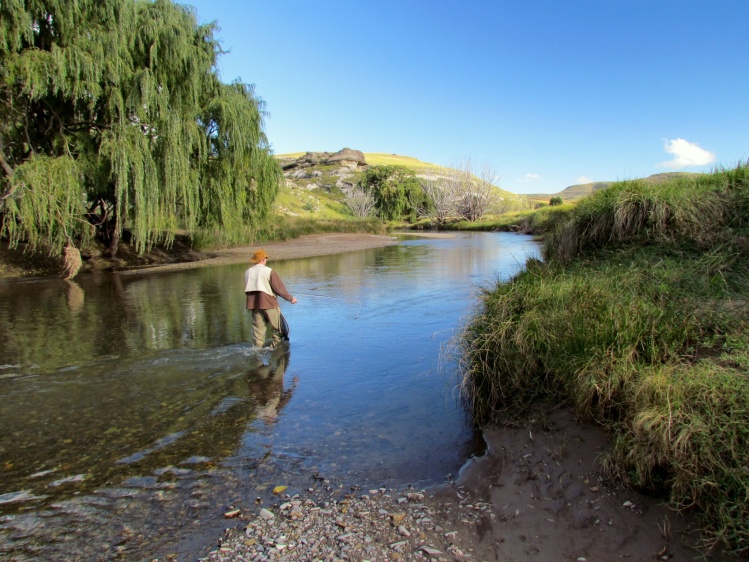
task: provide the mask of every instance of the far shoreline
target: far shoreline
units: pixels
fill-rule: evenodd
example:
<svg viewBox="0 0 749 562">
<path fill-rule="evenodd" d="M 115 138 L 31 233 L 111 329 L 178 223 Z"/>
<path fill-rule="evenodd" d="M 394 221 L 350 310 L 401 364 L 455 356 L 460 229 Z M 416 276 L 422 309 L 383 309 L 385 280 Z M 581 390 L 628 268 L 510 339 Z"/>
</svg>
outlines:
<svg viewBox="0 0 749 562">
<path fill-rule="evenodd" d="M 210 250 L 198 253 L 201 257 L 195 260 L 133 267 L 119 270 L 120 274 L 139 274 L 190 269 L 199 267 L 229 265 L 239 263 L 248 263 L 254 251 L 261 248 L 268 252 L 270 262 L 284 260 L 323 256 L 384 247 L 399 244 L 398 236 L 392 235 L 380 235 L 356 233 L 306 234 L 294 239 L 241 246 L 224 249 Z M 429 238 L 452 238 L 456 234 L 418 231 L 397 233 L 400 234 Z"/>
</svg>

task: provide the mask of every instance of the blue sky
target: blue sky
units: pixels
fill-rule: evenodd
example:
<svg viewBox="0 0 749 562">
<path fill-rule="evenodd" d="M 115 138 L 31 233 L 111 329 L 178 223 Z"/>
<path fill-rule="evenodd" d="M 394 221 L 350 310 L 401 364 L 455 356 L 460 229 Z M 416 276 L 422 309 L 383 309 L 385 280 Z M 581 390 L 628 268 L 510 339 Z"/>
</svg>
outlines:
<svg viewBox="0 0 749 562">
<path fill-rule="evenodd" d="M 576 183 L 630 179 L 668 171 L 709 171 L 720 166 L 732 167 L 749 157 L 749 51 L 749 0 L 518 0 L 512 1 L 458 0 L 298 1 L 274 0 L 190 0 L 201 23 L 215 21 L 220 29 L 215 33 L 227 53 L 221 57 L 219 68 L 224 82 L 239 80 L 255 85 L 257 95 L 267 103 L 266 132 L 276 154 L 305 151 L 335 151 L 345 148 L 412 156 L 426 162 L 450 166 L 469 159 L 476 168 L 488 165 L 496 171 L 500 187 L 515 193 L 554 193 Z"/>
</svg>

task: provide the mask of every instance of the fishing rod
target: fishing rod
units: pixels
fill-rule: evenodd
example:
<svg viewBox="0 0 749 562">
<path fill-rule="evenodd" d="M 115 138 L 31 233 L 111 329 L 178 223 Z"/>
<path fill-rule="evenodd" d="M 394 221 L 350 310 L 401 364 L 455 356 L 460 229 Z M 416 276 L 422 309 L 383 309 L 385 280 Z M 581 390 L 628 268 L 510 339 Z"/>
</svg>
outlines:
<svg viewBox="0 0 749 562">
<path fill-rule="evenodd" d="M 355 318 L 358 318 L 361 310 L 361 305 L 362 307 L 361 301 L 353 299 L 349 299 L 324 295 L 315 294 L 311 293 L 304 293 L 296 292 L 295 295 L 307 296 L 311 297 L 324 298 L 349 302 L 357 303 L 359 307 L 356 314 Z"/>
</svg>

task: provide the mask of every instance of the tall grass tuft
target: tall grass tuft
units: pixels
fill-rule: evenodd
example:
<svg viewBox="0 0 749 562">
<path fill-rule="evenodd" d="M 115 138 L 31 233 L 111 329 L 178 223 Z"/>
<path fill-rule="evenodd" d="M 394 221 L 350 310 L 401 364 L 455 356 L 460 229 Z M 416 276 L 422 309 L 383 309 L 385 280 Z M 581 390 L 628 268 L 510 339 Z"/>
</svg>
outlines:
<svg viewBox="0 0 749 562">
<path fill-rule="evenodd" d="M 573 211 L 571 219 L 555 230 L 545 247 L 545 258 L 568 261 L 587 250 L 621 244 L 643 243 L 669 245 L 694 245 L 701 249 L 708 249 L 724 242 L 726 237 L 747 220 L 747 185 L 749 174 L 747 165 L 741 165 L 735 169 L 693 178 L 678 178 L 660 185 L 639 180 L 617 183 L 582 200 Z"/>
<path fill-rule="evenodd" d="M 744 163 L 733 169 L 657 185 L 635 181 L 618 183 L 583 200 L 552 231 L 545 241 L 544 262 L 533 260 L 511 280 L 484 291 L 481 311 L 463 328 L 462 343 L 463 394 L 478 424 L 519 416 L 538 399 L 570 403 L 585 418 L 611 429 L 616 445 L 604 463 L 609 473 L 630 483 L 667 495 L 674 508 L 694 510 L 703 520 L 705 541 L 740 552 L 749 552 L 749 222 L 749 167 Z"/>
</svg>

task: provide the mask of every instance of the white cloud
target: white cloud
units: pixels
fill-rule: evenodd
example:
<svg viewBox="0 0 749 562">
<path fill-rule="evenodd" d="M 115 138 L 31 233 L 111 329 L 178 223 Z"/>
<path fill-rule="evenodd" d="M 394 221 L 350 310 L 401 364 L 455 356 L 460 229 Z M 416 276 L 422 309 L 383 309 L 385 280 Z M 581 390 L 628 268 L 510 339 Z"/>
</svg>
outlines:
<svg viewBox="0 0 749 562">
<path fill-rule="evenodd" d="M 586 184 L 595 182 L 591 179 L 584 176 L 580 176 L 582 177 L 577 178 L 576 183 L 578 185 Z"/>
<path fill-rule="evenodd" d="M 707 165 L 715 162 L 715 155 L 712 153 L 703 149 L 694 143 L 679 138 L 665 141 L 664 148 L 666 152 L 675 156 L 672 160 L 661 163 L 660 166 L 677 169 L 686 167 L 701 166 Z"/>
<path fill-rule="evenodd" d="M 525 183 L 534 181 L 540 179 L 540 175 L 533 173 L 527 173 L 520 181 Z"/>
</svg>

